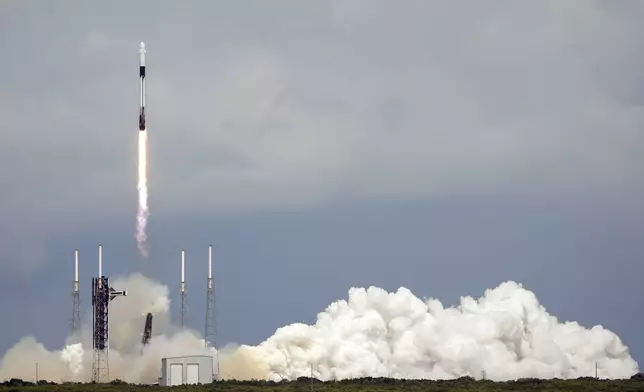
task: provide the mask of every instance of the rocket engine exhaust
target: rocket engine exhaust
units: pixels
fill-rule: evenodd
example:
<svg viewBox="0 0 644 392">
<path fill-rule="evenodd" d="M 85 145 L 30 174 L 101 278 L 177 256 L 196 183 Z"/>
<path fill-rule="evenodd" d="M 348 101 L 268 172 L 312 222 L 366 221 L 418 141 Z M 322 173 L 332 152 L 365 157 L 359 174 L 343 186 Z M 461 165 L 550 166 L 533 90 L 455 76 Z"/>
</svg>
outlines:
<svg viewBox="0 0 644 392">
<path fill-rule="evenodd" d="M 137 186 L 138 192 L 138 204 L 137 221 L 136 236 L 138 249 L 145 258 L 148 255 L 146 230 L 147 220 L 149 214 L 147 202 L 148 195 L 147 184 L 147 130 L 139 132 L 139 137 L 138 152 L 139 156 L 138 163 L 138 182 Z"/>
<path fill-rule="evenodd" d="M 139 75 L 140 81 L 139 87 L 140 95 L 139 120 L 138 160 L 138 180 L 137 184 L 138 196 L 138 204 L 136 234 L 137 246 L 140 252 L 144 257 L 148 256 L 146 229 L 149 212 L 147 202 L 148 195 L 147 184 L 147 124 L 145 110 L 145 48 L 145 44 L 141 42 L 139 51 L 140 57 Z"/>
</svg>

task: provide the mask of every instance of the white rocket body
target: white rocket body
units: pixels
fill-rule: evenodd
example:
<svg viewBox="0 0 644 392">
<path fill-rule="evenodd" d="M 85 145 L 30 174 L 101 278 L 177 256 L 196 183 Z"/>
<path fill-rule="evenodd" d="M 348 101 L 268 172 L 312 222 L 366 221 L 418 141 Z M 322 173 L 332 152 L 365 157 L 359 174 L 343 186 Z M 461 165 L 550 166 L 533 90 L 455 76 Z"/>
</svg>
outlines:
<svg viewBox="0 0 644 392">
<path fill-rule="evenodd" d="M 208 286 L 208 289 L 212 289 L 212 246 L 209 246 L 208 263 L 208 278 L 207 282 Z"/>
<path fill-rule="evenodd" d="M 79 276 L 78 261 L 79 263 L 78 254 L 78 249 L 75 249 L 75 258 L 74 277 L 74 283 L 73 288 L 74 292 L 78 292 L 79 290 Z"/>
<path fill-rule="evenodd" d="M 181 293 L 185 293 L 185 252 L 183 249 L 181 252 L 181 276 L 180 289 Z"/>
<path fill-rule="evenodd" d="M 102 245 L 98 245 L 98 276 L 99 278 L 103 276 L 102 273 Z"/>
<path fill-rule="evenodd" d="M 140 82 L 139 86 L 140 96 L 139 121 L 139 130 L 143 131 L 147 129 L 147 126 L 145 110 L 145 98 L 146 94 L 145 87 L 145 71 L 146 67 L 145 62 L 145 57 L 146 51 L 144 42 L 141 42 L 139 52 L 140 57 L 139 60 L 139 71 Z"/>
</svg>

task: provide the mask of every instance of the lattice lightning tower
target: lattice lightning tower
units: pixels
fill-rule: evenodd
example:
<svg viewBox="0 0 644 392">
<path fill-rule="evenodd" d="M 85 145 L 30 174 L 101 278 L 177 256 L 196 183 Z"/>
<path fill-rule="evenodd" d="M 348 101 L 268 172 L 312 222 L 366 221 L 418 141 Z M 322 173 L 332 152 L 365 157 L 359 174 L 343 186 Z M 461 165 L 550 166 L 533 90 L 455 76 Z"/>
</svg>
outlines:
<svg viewBox="0 0 644 392">
<path fill-rule="evenodd" d="M 72 290 L 72 315 L 70 321 L 70 336 L 74 344 L 80 341 L 80 301 L 79 288 L 78 249 L 75 249 L 75 259 L 74 278 Z"/>
<path fill-rule="evenodd" d="M 212 276 L 212 247 L 210 244 L 208 251 L 208 271 L 207 280 L 206 303 L 205 335 L 205 344 L 206 348 L 214 348 L 217 350 L 216 371 L 217 376 L 219 376 L 219 360 L 218 351 L 216 345 L 216 338 L 217 334 L 215 313 L 216 307 L 214 284 Z"/>
</svg>

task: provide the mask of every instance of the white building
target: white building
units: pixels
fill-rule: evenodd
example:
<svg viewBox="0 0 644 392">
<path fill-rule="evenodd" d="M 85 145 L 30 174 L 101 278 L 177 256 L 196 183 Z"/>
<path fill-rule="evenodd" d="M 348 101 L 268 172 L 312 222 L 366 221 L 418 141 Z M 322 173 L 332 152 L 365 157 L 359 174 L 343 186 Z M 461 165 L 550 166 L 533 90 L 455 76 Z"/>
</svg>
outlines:
<svg viewBox="0 0 644 392">
<path fill-rule="evenodd" d="M 193 355 L 187 356 L 162 358 L 161 375 L 159 382 L 159 386 L 171 386 L 185 384 L 208 384 L 218 378 L 213 367 L 213 356 L 203 355 Z"/>
</svg>

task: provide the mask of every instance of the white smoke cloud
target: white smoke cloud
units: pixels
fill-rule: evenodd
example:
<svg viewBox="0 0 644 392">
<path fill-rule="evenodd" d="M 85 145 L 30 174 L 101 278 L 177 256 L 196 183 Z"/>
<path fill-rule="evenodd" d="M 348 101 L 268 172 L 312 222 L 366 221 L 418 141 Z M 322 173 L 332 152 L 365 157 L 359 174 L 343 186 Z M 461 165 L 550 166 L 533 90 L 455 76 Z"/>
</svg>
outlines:
<svg viewBox="0 0 644 392">
<path fill-rule="evenodd" d="M 0 380 L 4 380 L 12 378 L 34 381 L 36 374 L 36 366 L 38 366 L 38 378 L 42 380 L 48 380 L 56 382 L 60 382 L 69 372 L 65 363 L 60 357 L 60 353 L 56 351 L 49 351 L 33 337 L 27 336 L 22 339 L 7 351 L 0 362 Z"/>
<path fill-rule="evenodd" d="M 464 376 L 479 378 L 485 373 L 488 379 L 503 380 L 525 377 L 552 378 L 573 378 L 594 375 L 596 361 L 602 378 L 628 378 L 638 371 L 638 366 L 618 336 L 600 326 L 586 329 L 574 322 L 561 323 L 541 306 L 533 293 L 514 282 L 506 282 L 486 292 L 478 301 L 470 297 L 463 297 L 459 306 L 446 309 L 436 298 L 423 301 L 403 287 L 393 294 L 372 286 L 368 289 L 352 288 L 349 292 L 349 299 L 335 302 L 319 315 L 315 325 L 294 324 L 278 329 L 274 335 L 257 347 L 248 347 L 249 351 L 267 365 L 269 378 L 276 380 L 310 375 L 312 364 L 314 377 L 326 380 L 367 376 L 407 378 L 453 378 Z"/>
<path fill-rule="evenodd" d="M 67 364 L 68 368 L 74 375 L 78 375 L 79 373 L 83 371 L 83 362 L 84 350 L 81 343 L 74 343 L 66 346 L 61 352 L 61 360 Z"/>
<path fill-rule="evenodd" d="M 310 375 L 312 367 L 314 377 L 325 380 L 368 376 L 441 379 L 465 376 L 503 380 L 525 377 L 553 378 L 573 378 L 594 375 L 596 362 L 601 378 L 627 378 L 638 372 L 638 366 L 618 336 L 600 326 L 587 329 L 574 322 L 560 322 L 540 305 L 535 295 L 515 282 L 506 282 L 488 291 L 480 298 L 463 297 L 459 306 L 446 308 L 436 299 L 421 300 L 404 287 L 392 293 L 376 287 L 349 289 L 349 299 L 332 303 L 319 315 L 315 325 L 293 324 L 278 329 L 275 334 L 257 346 L 226 346 L 219 351 L 221 377 L 225 379 L 290 379 Z M 169 288 L 138 274 L 114 279 L 111 286 L 129 291 L 127 298 L 114 300 L 111 305 L 110 378 L 139 383 L 155 383 L 160 376 L 161 357 L 200 354 L 218 355 L 215 349 L 205 349 L 203 339 L 196 331 L 181 329 L 170 324 Z M 0 364 L 0 379 L 16 378 L 33 379 L 35 362 L 39 363 L 40 378 L 55 381 L 89 381 L 92 375 L 91 324 L 84 325 L 81 343 L 69 344 L 60 351 L 49 351 L 32 337 L 26 337 L 5 353 Z M 146 312 L 154 312 L 153 337 L 145 348 L 140 342 Z"/>
</svg>

